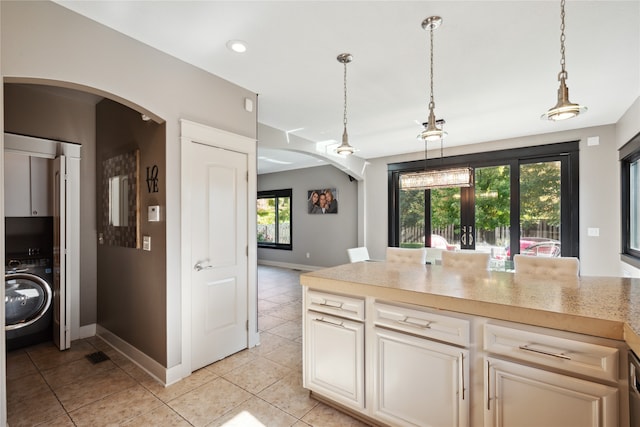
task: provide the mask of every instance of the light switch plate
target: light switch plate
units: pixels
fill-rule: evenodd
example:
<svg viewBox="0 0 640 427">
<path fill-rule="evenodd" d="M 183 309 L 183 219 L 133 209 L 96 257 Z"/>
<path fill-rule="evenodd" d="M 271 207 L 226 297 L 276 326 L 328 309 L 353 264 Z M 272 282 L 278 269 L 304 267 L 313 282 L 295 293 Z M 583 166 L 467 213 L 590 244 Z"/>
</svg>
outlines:
<svg viewBox="0 0 640 427">
<path fill-rule="evenodd" d="M 148 251 L 152 250 L 151 249 L 151 237 L 149 236 L 143 236 L 143 250 Z"/>
<path fill-rule="evenodd" d="M 587 235 L 591 237 L 598 237 L 599 235 L 599 228 L 588 228 L 587 231 Z"/>
<path fill-rule="evenodd" d="M 151 222 L 159 222 L 160 220 L 160 206 L 156 205 L 154 205 L 148 207 L 148 221 Z"/>
</svg>

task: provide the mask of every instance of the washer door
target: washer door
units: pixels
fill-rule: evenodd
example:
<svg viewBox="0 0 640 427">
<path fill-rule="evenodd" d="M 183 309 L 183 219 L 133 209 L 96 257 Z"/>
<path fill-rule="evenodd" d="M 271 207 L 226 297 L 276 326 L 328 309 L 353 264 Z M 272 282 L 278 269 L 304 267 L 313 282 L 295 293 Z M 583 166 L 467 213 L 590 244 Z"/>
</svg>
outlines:
<svg viewBox="0 0 640 427">
<path fill-rule="evenodd" d="M 44 280 L 38 276 L 32 274 L 22 273 L 5 274 L 5 330 L 12 330 L 22 328 L 31 325 L 43 316 L 51 304 L 52 294 L 50 285 Z"/>
</svg>

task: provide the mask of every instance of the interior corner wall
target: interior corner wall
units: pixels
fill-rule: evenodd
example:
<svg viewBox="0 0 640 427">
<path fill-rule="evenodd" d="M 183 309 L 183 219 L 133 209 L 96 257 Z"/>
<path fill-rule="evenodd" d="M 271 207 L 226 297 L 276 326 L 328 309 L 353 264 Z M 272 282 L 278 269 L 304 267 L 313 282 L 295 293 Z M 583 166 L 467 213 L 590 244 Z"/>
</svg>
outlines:
<svg viewBox="0 0 640 427">
<path fill-rule="evenodd" d="M 98 177 L 96 194 L 99 232 L 104 229 L 101 225 L 102 214 L 108 207 L 103 204 L 104 183 L 102 179 L 102 162 L 129 149 L 139 149 L 138 191 L 139 195 L 140 236 L 151 236 L 151 251 L 98 243 L 97 260 L 98 281 L 97 286 L 97 323 L 166 367 L 166 295 L 165 291 L 166 275 L 166 233 L 165 222 L 147 222 L 147 207 L 153 205 L 166 206 L 166 186 L 165 125 L 141 120 L 141 114 L 116 102 L 106 99 L 96 104 L 96 169 Z M 153 183 L 150 192 L 145 178 L 154 165 L 158 167 L 157 192 L 154 192 Z"/>
<path fill-rule="evenodd" d="M 244 99 L 257 103 L 257 94 L 168 55 L 50 1 L 0 1 L 2 10 L 0 26 L 2 77 L 14 81 L 40 81 L 70 87 L 83 87 L 129 106 L 140 106 L 166 122 L 166 225 L 167 241 L 165 290 L 167 302 L 167 312 L 163 321 L 167 331 L 166 359 L 168 368 L 180 367 L 183 356 L 182 320 L 188 313 L 182 313 L 181 290 L 182 257 L 180 235 L 181 213 L 180 172 L 180 119 L 186 119 L 256 140 L 257 119 L 256 110 L 248 113 L 244 108 Z"/>
<path fill-rule="evenodd" d="M 42 86 L 23 84 L 4 84 L 5 131 L 37 137 L 77 143 L 81 145 L 80 178 L 81 183 L 80 188 L 80 284 L 79 307 L 71 307 L 79 310 L 80 326 L 94 324 L 96 320 L 96 250 L 97 240 L 96 236 L 95 185 L 95 104 L 86 97 L 60 96 Z"/>
<path fill-rule="evenodd" d="M 445 154 L 449 156 L 579 140 L 580 182 L 580 225 L 579 229 L 581 274 L 599 276 L 621 276 L 619 257 L 620 249 L 620 181 L 616 142 L 616 126 L 610 125 L 550 133 L 471 145 L 446 148 Z M 383 258 L 388 242 L 388 164 L 424 158 L 424 153 L 417 152 L 412 154 L 370 159 L 365 175 L 367 195 L 364 214 L 367 219 L 365 232 L 368 250 L 372 258 Z M 600 237 L 587 237 L 587 228 L 600 228 Z M 587 138 L 599 136 L 599 145 L 590 147 L 587 143 Z"/>
<path fill-rule="evenodd" d="M 313 269 L 317 267 L 328 267 L 348 263 L 347 249 L 358 245 L 358 182 L 350 180 L 347 174 L 332 166 L 320 166 L 310 168 L 259 175 L 257 185 L 259 191 L 285 189 L 292 188 L 292 251 L 266 248 L 258 248 L 258 262 L 265 261 L 295 267 Z M 309 214 L 307 208 L 308 190 L 332 188 L 337 189 L 338 214 Z"/>
</svg>

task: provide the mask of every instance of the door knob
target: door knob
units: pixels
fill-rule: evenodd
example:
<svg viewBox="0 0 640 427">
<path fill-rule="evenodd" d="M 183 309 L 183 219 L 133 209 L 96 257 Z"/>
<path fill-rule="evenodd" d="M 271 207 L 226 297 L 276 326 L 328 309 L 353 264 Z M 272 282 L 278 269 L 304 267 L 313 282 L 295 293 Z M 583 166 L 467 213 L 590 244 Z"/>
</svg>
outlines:
<svg viewBox="0 0 640 427">
<path fill-rule="evenodd" d="M 197 271 L 208 270 L 213 268 L 213 265 L 212 265 L 206 261 L 203 261 L 208 263 L 204 264 L 202 263 L 204 262 L 197 262 L 194 267 L 195 270 Z"/>
</svg>

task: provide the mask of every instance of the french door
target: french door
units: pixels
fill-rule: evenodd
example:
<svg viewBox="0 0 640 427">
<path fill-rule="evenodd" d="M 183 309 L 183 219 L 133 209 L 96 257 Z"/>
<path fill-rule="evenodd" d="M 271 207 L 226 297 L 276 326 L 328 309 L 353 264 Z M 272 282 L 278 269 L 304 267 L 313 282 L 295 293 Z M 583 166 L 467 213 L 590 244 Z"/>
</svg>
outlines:
<svg viewBox="0 0 640 427">
<path fill-rule="evenodd" d="M 469 249 L 491 253 L 491 268 L 511 270 L 513 255 L 523 253 L 528 255 L 553 257 L 578 255 L 577 172 L 577 154 L 572 156 L 564 152 L 548 154 L 539 149 L 525 156 L 501 159 L 499 155 L 490 160 L 481 155 L 463 164 L 474 169 L 474 183 L 473 187 L 443 188 L 423 190 L 399 190 L 397 180 L 402 173 L 416 170 L 396 168 L 390 164 L 390 246 L 412 247 L 425 246 L 450 250 Z"/>
</svg>

